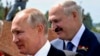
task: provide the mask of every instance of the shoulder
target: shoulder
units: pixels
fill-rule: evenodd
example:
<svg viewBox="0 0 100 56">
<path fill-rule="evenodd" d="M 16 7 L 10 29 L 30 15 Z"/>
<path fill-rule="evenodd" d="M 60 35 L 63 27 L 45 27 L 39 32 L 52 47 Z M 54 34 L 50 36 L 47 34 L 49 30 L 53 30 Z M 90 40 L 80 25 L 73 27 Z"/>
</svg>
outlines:
<svg viewBox="0 0 100 56">
<path fill-rule="evenodd" d="M 99 43 L 100 43 L 100 33 L 93 32 L 95 35 Z"/>
<path fill-rule="evenodd" d="M 93 42 L 97 42 L 98 40 L 99 38 L 100 39 L 99 35 L 100 37 L 100 35 L 96 34 L 98 33 L 94 33 L 86 28 L 82 36 L 82 40 L 84 37 L 84 39 L 91 40 Z M 99 36 L 96 36 L 97 35 Z M 99 40 L 99 41 L 100 41 L 100 40 Z"/>
<path fill-rule="evenodd" d="M 85 30 L 80 41 L 80 44 L 78 44 L 82 46 L 86 46 L 90 49 L 87 50 L 91 51 L 90 50 L 96 51 L 94 52 L 100 51 L 100 37 L 95 35 L 97 33 L 94 33 L 91 31 L 87 29 L 85 29 Z"/>
<path fill-rule="evenodd" d="M 57 49 L 52 45 L 51 45 L 48 55 L 49 56 L 65 56 L 65 53 L 62 51 L 58 49 Z"/>
<path fill-rule="evenodd" d="M 87 29 L 85 29 L 85 30 L 80 40 L 80 41 L 79 45 L 83 46 L 87 46 L 91 48 L 92 49 L 93 49 L 99 46 L 100 48 L 100 41 L 99 43 L 100 40 L 98 40 L 99 38 L 100 37 L 96 37 L 94 33 Z"/>
</svg>

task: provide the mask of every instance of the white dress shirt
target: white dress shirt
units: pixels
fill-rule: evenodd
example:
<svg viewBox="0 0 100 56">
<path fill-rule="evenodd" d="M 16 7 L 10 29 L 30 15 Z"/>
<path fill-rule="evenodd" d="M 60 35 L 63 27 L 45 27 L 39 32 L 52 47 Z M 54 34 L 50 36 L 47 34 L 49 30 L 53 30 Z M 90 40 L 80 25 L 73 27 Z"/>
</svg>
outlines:
<svg viewBox="0 0 100 56">
<path fill-rule="evenodd" d="M 47 56 L 51 46 L 49 41 L 47 39 L 47 42 L 45 44 L 34 56 Z"/>
<path fill-rule="evenodd" d="M 62 40 L 58 38 L 55 39 L 50 42 L 54 47 L 56 47 L 58 49 L 63 50 L 63 40 Z"/>
<path fill-rule="evenodd" d="M 80 39 L 81 38 L 84 31 L 85 31 L 85 27 L 84 24 L 82 24 L 79 30 L 74 37 L 71 42 L 74 44 L 74 47 L 72 51 L 76 52 L 76 50 L 78 46 Z M 51 44 L 58 49 L 63 50 L 63 40 L 62 40 L 58 38 L 53 40 L 52 39 Z M 65 45 L 67 45 L 68 41 L 65 40 Z"/>
</svg>

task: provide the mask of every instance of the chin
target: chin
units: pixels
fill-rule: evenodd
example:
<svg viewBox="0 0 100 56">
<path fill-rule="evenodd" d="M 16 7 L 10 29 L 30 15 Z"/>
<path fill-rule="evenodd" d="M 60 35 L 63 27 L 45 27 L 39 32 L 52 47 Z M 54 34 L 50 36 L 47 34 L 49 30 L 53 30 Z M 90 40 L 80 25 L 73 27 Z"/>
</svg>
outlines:
<svg viewBox="0 0 100 56">
<path fill-rule="evenodd" d="M 20 53 L 25 55 L 26 53 L 27 55 L 27 52 L 20 50 Z"/>
<path fill-rule="evenodd" d="M 65 40 L 65 37 L 60 35 L 58 35 L 59 38 Z"/>
<path fill-rule="evenodd" d="M 21 54 L 28 55 L 32 55 L 34 54 L 27 51 L 20 51 Z"/>
<path fill-rule="evenodd" d="M 20 48 L 19 51 L 21 54 L 26 54 L 27 53 L 25 49 L 24 48 Z"/>
</svg>

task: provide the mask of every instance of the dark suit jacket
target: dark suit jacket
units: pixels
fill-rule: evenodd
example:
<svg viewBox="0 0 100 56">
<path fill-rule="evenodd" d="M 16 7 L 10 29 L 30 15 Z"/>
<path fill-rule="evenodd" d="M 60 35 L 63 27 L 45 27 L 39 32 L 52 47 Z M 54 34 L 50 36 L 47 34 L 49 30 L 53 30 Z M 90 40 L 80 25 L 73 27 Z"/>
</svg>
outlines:
<svg viewBox="0 0 100 56">
<path fill-rule="evenodd" d="M 65 56 L 65 53 L 62 51 L 57 49 L 51 45 L 51 47 L 47 56 Z"/>
<path fill-rule="evenodd" d="M 91 32 L 87 29 L 86 28 L 81 38 L 78 46 L 77 51 L 78 52 L 84 55 L 85 56 L 100 56 L 100 45 L 99 41 L 98 41 L 96 36 Z"/>
</svg>

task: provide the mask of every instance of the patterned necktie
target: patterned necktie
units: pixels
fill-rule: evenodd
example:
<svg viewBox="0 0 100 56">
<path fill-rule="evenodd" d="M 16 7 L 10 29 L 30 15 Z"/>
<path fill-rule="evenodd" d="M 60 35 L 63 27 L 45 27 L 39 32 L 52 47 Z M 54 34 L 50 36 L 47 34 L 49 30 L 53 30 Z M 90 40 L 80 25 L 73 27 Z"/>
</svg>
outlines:
<svg viewBox="0 0 100 56">
<path fill-rule="evenodd" d="M 72 51 L 72 50 L 74 46 L 71 42 L 68 42 L 67 45 L 66 49 L 70 51 Z"/>
</svg>

